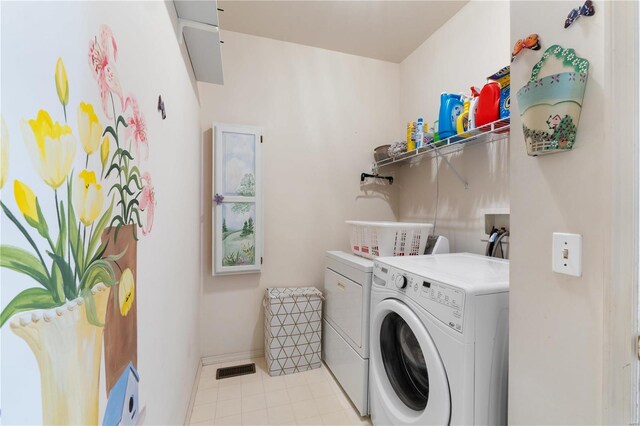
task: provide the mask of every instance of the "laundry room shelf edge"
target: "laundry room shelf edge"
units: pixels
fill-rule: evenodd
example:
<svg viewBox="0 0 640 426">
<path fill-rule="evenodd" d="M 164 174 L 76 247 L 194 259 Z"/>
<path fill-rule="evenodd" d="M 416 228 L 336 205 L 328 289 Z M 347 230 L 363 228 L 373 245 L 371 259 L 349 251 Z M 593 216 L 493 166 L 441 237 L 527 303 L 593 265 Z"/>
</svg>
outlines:
<svg viewBox="0 0 640 426">
<path fill-rule="evenodd" d="M 469 136 L 463 139 L 459 134 L 436 142 L 437 146 L 433 143 L 402 154 L 394 157 L 390 157 L 372 164 L 372 170 L 376 173 L 380 168 L 395 164 L 410 163 L 417 162 L 425 158 L 431 158 L 437 156 L 447 155 L 462 150 L 467 146 L 492 142 L 509 138 L 510 132 L 510 118 L 509 117 L 478 127 L 465 133 Z"/>
</svg>

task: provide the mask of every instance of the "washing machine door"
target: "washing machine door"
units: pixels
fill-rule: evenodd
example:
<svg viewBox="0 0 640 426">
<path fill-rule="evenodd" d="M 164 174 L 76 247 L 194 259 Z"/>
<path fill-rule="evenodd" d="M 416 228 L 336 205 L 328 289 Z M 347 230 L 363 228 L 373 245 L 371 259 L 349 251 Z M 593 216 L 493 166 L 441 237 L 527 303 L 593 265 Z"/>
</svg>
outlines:
<svg viewBox="0 0 640 426">
<path fill-rule="evenodd" d="M 376 306 L 372 322 L 371 356 L 373 360 L 372 365 L 374 372 L 372 376 L 383 407 L 381 407 L 392 424 L 441 425 L 449 424 L 451 412 L 450 392 L 446 371 L 436 347 L 424 324 L 414 312 L 404 303 L 396 299 L 385 299 Z"/>
</svg>

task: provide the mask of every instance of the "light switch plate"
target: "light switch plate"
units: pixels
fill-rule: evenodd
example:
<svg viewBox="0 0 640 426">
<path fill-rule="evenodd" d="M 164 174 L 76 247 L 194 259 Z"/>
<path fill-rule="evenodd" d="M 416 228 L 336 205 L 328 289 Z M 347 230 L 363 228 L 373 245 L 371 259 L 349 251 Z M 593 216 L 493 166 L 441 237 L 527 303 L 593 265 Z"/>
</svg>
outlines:
<svg viewBox="0 0 640 426">
<path fill-rule="evenodd" d="M 582 236 L 578 234 L 560 233 L 553 233 L 552 262 L 552 271 L 572 276 L 580 277 L 582 273 Z"/>
</svg>

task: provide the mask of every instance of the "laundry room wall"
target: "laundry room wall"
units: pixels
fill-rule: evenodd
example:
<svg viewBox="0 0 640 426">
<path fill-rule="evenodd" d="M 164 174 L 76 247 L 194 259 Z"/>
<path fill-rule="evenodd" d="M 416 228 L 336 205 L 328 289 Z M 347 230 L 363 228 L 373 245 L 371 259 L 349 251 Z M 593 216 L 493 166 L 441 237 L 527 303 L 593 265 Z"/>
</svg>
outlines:
<svg viewBox="0 0 640 426">
<path fill-rule="evenodd" d="M 201 332 L 203 356 L 222 356 L 232 354 L 261 354 L 263 346 L 262 299 L 265 288 L 284 286 L 323 286 L 324 252 L 329 249 L 348 250 L 348 229 L 344 222 L 349 219 L 370 220 L 396 220 L 394 187 L 372 184 L 360 185 L 359 173 L 370 170 L 373 148 L 393 140 L 399 120 L 399 68 L 397 64 L 244 34 L 222 31 L 225 86 L 200 83 L 203 173 L 203 274 Z M 264 262 L 262 274 L 211 277 L 211 155 L 213 122 L 253 125 L 264 127 L 263 172 L 265 224 Z"/>
<path fill-rule="evenodd" d="M 1 96 L 2 128 L 0 145 L 2 198 L 1 241 L 0 298 L 4 322 L 10 301 L 40 309 L 18 313 L 21 319 L 9 318 L 0 328 L 2 424 L 103 424 L 105 413 L 123 413 L 117 397 L 107 407 L 107 392 L 114 389 L 112 378 L 130 377 L 129 361 L 138 372 L 139 390 L 134 407 L 143 424 L 183 424 L 200 357 L 198 329 L 200 274 L 199 253 L 200 156 L 199 104 L 174 31 L 176 18 L 172 3 L 156 2 L 2 2 L 1 9 L 2 92 Z M 105 178 L 103 165 L 118 164 L 117 143 L 130 152 L 128 176 L 136 176 L 143 190 L 131 180 L 129 189 L 138 197 L 141 228 L 137 226 L 137 242 L 129 228 L 121 229 L 117 241 L 106 246 L 109 254 L 123 254 L 113 266 L 117 275 L 129 269 L 126 292 L 112 286 L 112 298 L 95 296 L 97 320 L 106 325 L 100 328 L 85 314 L 92 302 L 85 292 L 76 294 L 79 277 L 52 278 L 55 289 L 65 288 L 53 301 L 42 284 L 42 274 L 23 274 L 31 267 L 40 270 L 34 253 L 39 250 L 48 271 L 54 271 L 50 245 L 43 233 L 55 241 L 68 242 L 58 222 L 73 204 L 78 220 L 66 229 L 79 228 L 85 248 L 92 237 L 114 235 L 115 230 L 100 231 L 100 219 L 113 201 L 113 211 L 104 224 L 116 226 L 123 209 L 117 185 L 124 176 L 115 169 Z M 27 186 L 36 198 L 43 218 L 37 217 L 37 223 L 48 222 L 47 231 L 36 230 Z M 52 345 L 54 349 L 17 336 L 20 329 Z M 167 115 L 164 121 L 157 109 L 158 95 L 164 99 Z M 32 236 L 35 247 L 29 243 L 7 212 Z M 76 265 L 68 251 L 56 263 Z M 106 133 L 110 142 L 106 149 L 102 133 L 111 126 Z M 107 282 L 103 273 L 92 283 Z M 127 196 L 129 213 L 136 207 Z M 72 181 L 74 190 L 68 195 L 67 183 Z M 44 177 L 55 173 L 55 184 Z M 66 301 L 65 307 L 51 309 Z M 88 192 L 77 191 L 85 185 Z M 124 118 L 116 125 L 117 115 Z M 36 358 L 51 360 L 37 363 Z"/>
<path fill-rule="evenodd" d="M 633 142 L 612 139 L 608 130 L 607 107 L 608 99 L 606 30 L 611 2 L 594 1 L 596 16 L 581 17 L 566 30 L 563 25 L 568 13 L 582 3 L 524 1 L 511 3 L 511 43 L 532 33 L 539 33 L 542 49 L 536 52 L 525 51 L 512 63 L 512 123 L 510 159 L 511 225 L 514 242 L 511 250 L 510 271 L 510 325 L 509 424 L 601 424 L 605 397 L 603 393 L 604 347 L 603 329 L 607 287 L 611 285 L 611 246 L 613 169 L 611 151 L 612 144 Z M 574 149 L 570 152 L 541 157 L 527 157 L 518 104 L 514 95 L 530 78 L 531 70 L 546 49 L 555 44 L 575 49 L 575 54 L 589 60 L 589 74 Z M 578 278 L 551 272 L 552 232 L 581 233 L 583 240 L 582 277 Z"/>
<path fill-rule="evenodd" d="M 509 210 L 509 140 L 502 140 L 491 143 L 466 147 L 463 152 L 451 154 L 447 158 L 469 185 L 468 190 L 444 161 L 424 158 L 419 164 L 396 166 L 392 171 L 397 178 L 393 185 L 399 193 L 399 219 L 405 221 L 433 222 L 437 205 L 437 233 L 449 238 L 452 251 L 484 253 L 484 211 Z M 509 64 L 509 1 L 488 2 L 472 0 L 400 64 L 401 111 L 396 138 L 405 139 L 407 122 L 422 117 L 431 125 L 438 119 L 441 92 L 468 93 L 470 86 L 482 87 L 488 76 Z M 439 187 L 436 186 L 436 161 L 439 161 Z"/>
</svg>

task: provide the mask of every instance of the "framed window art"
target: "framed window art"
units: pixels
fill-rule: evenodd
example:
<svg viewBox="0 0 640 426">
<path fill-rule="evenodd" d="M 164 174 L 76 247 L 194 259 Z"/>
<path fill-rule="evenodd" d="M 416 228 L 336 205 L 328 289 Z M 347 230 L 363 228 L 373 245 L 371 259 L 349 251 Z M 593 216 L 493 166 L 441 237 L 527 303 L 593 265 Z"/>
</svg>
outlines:
<svg viewBox="0 0 640 426">
<path fill-rule="evenodd" d="M 214 123 L 213 160 L 214 167 L 213 180 L 213 225 L 212 229 L 213 253 L 213 275 L 249 273 L 260 273 L 263 256 L 263 217 L 261 149 L 262 145 L 262 129 L 250 126 Z"/>
</svg>

